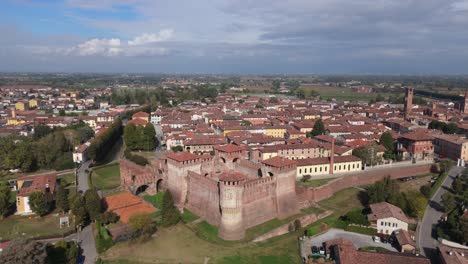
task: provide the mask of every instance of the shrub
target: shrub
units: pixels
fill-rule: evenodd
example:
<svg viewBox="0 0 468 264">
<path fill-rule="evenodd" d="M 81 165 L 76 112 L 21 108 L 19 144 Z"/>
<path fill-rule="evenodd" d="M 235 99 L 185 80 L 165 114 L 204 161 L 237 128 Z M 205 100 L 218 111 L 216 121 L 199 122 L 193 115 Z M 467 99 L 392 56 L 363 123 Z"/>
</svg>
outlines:
<svg viewBox="0 0 468 264">
<path fill-rule="evenodd" d="M 369 226 L 370 224 L 368 220 L 366 215 L 364 215 L 361 209 L 356 209 L 350 211 L 345 215 L 342 218 L 343 220 L 349 224 L 350 223 L 361 225 Z"/>
<path fill-rule="evenodd" d="M 424 185 L 420 187 L 420 191 L 423 196 L 428 199 L 430 199 L 431 193 L 431 187 L 428 185 Z"/>
<path fill-rule="evenodd" d="M 101 223 L 98 220 L 96 223 L 96 248 L 98 252 L 98 253 L 102 253 L 106 251 L 108 249 L 114 245 L 113 241 L 106 228 L 103 227 Z"/>
</svg>

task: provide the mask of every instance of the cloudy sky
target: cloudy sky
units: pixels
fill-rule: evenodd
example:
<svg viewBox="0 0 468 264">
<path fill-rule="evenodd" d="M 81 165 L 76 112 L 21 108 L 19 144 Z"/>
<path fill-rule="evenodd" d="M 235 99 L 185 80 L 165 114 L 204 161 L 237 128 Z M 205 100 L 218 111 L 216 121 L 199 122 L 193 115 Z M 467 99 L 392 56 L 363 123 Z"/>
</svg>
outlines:
<svg viewBox="0 0 468 264">
<path fill-rule="evenodd" d="M 306 73 L 331 74 L 341 73 L 362 74 L 468 74 L 468 0 L 115 0 L 0 0 L 0 71 L 81 72 L 130 72 L 185 73 L 302 74 Z"/>
</svg>

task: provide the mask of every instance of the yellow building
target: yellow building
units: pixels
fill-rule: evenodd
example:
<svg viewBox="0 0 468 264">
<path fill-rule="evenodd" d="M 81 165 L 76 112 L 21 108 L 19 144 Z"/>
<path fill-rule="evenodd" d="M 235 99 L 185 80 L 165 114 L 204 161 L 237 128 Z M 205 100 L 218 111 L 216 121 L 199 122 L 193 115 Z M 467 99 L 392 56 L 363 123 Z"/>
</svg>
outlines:
<svg viewBox="0 0 468 264">
<path fill-rule="evenodd" d="M 266 127 L 265 130 L 265 135 L 274 137 L 278 137 L 283 138 L 285 137 L 286 129 L 285 127 Z"/>
<path fill-rule="evenodd" d="M 25 103 L 23 102 L 19 102 L 15 103 L 15 109 L 20 111 L 24 111 L 26 108 Z"/>
<path fill-rule="evenodd" d="M 297 178 L 301 178 L 306 175 L 315 176 L 325 175 L 330 174 L 330 157 L 324 157 L 322 158 L 315 158 L 303 159 L 297 160 Z M 352 156 L 334 156 L 333 174 L 338 173 L 342 173 L 357 172 L 361 171 L 362 167 L 362 161 L 358 157 Z"/>
<path fill-rule="evenodd" d="M 11 118 L 7 119 L 7 125 L 19 125 L 25 123 L 25 121 L 20 119 L 14 118 Z"/>
<path fill-rule="evenodd" d="M 464 137 L 460 137 L 459 135 L 451 135 L 441 134 L 439 135 L 434 135 L 434 141 L 433 141 L 435 153 L 443 157 L 446 157 L 456 161 L 459 159 L 466 161 L 464 162 L 468 161 L 468 139 Z"/>
<path fill-rule="evenodd" d="M 28 103 L 29 103 L 29 108 L 36 108 L 38 105 L 38 101 L 34 99 L 30 99 Z"/>
<path fill-rule="evenodd" d="M 29 201 L 29 197 L 32 193 L 37 192 L 43 192 L 45 195 L 46 201 L 49 205 L 54 199 L 54 196 L 56 184 L 57 177 L 55 172 L 46 174 L 26 176 L 18 179 L 17 183 L 16 206 L 17 210 L 16 214 L 20 214 L 20 215 L 33 213 L 30 206 Z"/>
</svg>

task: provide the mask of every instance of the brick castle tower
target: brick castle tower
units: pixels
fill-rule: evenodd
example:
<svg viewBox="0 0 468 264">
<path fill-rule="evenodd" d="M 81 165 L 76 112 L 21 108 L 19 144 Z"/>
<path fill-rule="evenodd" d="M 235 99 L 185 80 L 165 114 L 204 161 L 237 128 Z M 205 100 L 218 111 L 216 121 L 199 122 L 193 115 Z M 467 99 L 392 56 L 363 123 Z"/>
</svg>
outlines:
<svg viewBox="0 0 468 264">
<path fill-rule="evenodd" d="M 241 174 L 233 171 L 228 171 L 222 174 L 219 179 L 220 195 L 220 200 L 221 218 L 219 232 L 220 237 L 225 240 L 239 240 L 245 237 L 245 230 L 243 220 L 243 192 L 244 188 L 243 183 L 245 181 L 245 177 Z"/>
<path fill-rule="evenodd" d="M 413 96 L 414 92 L 414 88 L 410 87 L 407 87 L 405 93 L 404 111 L 404 118 L 407 119 L 408 119 L 410 112 L 411 114 L 412 106 Z"/>
</svg>

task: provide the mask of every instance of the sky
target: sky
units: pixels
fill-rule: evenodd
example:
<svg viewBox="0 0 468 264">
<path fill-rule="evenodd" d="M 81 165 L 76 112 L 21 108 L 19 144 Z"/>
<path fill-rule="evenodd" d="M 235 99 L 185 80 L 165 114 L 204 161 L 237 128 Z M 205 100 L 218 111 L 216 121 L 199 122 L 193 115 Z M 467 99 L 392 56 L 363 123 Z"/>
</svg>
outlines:
<svg viewBox="0 0 468 264">
<path fill-rule="evenodd" d="M 468 74 L 468 0 L 61 0 L 0 0 L 0 71 L 17 72 L 106 72 L 248 74 Z"/>
</svg>

